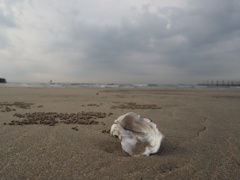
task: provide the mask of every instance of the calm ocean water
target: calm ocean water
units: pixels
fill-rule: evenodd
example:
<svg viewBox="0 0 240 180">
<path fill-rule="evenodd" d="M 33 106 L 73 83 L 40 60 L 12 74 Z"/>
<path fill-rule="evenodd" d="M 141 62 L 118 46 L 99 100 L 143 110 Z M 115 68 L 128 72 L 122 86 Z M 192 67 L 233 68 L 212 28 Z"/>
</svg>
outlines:
<svg viewBox="0 0 240 180">
<path fill-rule="evenodd" d="M 125 84 L 109 83 L 103 84 L 105 83 L 26 83 L 14 82 L 10 82 L 8 83 L 0 83 L 0 87 L 35 87 L 44 88 L 63 88 L 67 87 L 74 88 L 79 88 L 83 87 L 88 88 L 123 88 L 127 89 L 131 88 L 150 89 L 233 89 L 240 90 L 240 87 L 231 87 L 211 86 L 201 86 L 197 85 L 181 84 L 176 85 L 162 84 Z"/>
</svg>

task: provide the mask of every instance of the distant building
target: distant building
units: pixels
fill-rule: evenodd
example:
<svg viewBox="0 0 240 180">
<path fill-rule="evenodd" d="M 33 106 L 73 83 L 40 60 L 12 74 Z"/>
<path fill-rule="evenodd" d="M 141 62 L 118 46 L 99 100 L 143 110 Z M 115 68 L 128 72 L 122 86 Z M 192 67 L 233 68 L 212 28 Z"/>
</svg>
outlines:
<svg viewBox="0 0 240 180">
<path fill-rule="evenodd" d="M 6 79 L 2 78 L 0 78 L 0 83 L 6 83 Z"/>
</svg>

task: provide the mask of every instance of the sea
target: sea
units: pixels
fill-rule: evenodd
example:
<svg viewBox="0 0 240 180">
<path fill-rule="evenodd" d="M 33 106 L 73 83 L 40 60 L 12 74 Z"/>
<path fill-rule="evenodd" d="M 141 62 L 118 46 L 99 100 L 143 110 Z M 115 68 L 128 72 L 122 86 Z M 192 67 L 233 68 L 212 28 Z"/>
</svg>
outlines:
<svg viewBox="0 0 240 180">
<path fill-rule="evenodd" d="M 221 90 L 228 89 L 236 90 L 240 90 L 240 86 L 232 86 L 234 87 L 228 86 L 208 86 L 193 84 L 141 84 L 135 83 L 137 84 L 112 83 L 32 83 L 12 82 L 8 82 L 6 83 L 0 83 L 0 87 L 15 87 L 44 88 L 94 88 L 111 88 L 132 89 L 217 89 Z"/>
</svg>

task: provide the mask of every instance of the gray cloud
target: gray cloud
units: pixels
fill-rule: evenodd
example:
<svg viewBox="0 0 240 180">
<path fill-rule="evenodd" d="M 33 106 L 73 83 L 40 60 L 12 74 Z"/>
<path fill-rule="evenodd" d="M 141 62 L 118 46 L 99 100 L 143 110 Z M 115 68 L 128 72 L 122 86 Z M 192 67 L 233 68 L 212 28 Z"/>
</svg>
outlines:
<svg viewBox="0 0 240 180">
<path fill-rule="evenodd" d="M 237 0 L 187 1 L 179 4 L 162 6 L 155 1 L 149 2 L 141 0 L 141 6 L 137 3 L 129 5 L 125 0 L 117 6 L 113 1 L 107 0 L 110 4 L 107 9 L 101 9 L 94 0 L 84 4 L 78 1 L 61 2 L 35 1 L 27 1 L 23 3 L 9 4 L 6 0 L 5 4 L 14 6 L 15 11 L 4 9 L 12 15 L 6 16 L 0 13 L 0 25 L 8 28 L 0 32 L 1 59 L 4 63 L 5 67 L 12 66 L 22 73 L 22 79 L 17 77 L 16 71 L 8 72 L 0 68 L 4 75 L 14 77 L 18 80 L 42 81 L 52 79 L 59 81 L 110 82 L 155 83 L 194 83 L 200 80 L 219 79 L 237 79 L 239 75 L 238 71 L 240 64 L 238 60 L 240 44 L 240 26 L 238 22 L 240 17 L 240 4 Z M 3 46 L 8 46 L 8 50 L 3 50 Z M 13 62 L 8 64 L 9 59 Z"/>
</svg>

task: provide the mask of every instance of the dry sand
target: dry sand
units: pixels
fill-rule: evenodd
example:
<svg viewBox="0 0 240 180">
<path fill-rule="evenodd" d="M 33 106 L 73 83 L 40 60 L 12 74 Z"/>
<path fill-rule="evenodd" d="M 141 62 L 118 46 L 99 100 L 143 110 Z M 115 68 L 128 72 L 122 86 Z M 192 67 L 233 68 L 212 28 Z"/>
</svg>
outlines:
<svg viewBox="0 0 240 180">
<path fill-rule="evenodd" d="M 110 89 L 66 88 L 0 88 L 0 179 L 239 179 L 240 175 L 240 91 L 210 90 L 144 90 L 134 89 L 130 90 Z M 135 112 L 150 119 L 157 124 L 158 128 L 166 137 L 158 153 L 149 157 L 131 157 L 124 153 L 118 139 L 110 137 L 105 131 L 109 130 L 114 120 L 119 116 L 130 111 Z M 21 121 L 25 118 L 16 117 L 16 113 L 22 115 L 28 113 L 32 115 L 36 112 L 41 112 L 46 114 L 52 112 L 59 113 L 75 114 L 83 112 L 100 112 L 105 113 L 105 117 L 93 119 L 99 124 L 67 124 L 57 118 L 54 119 L 60 121 L 52 126 L 40 124 L 36 125 L 8 125 L 12 122 Z"/>
</svg>

